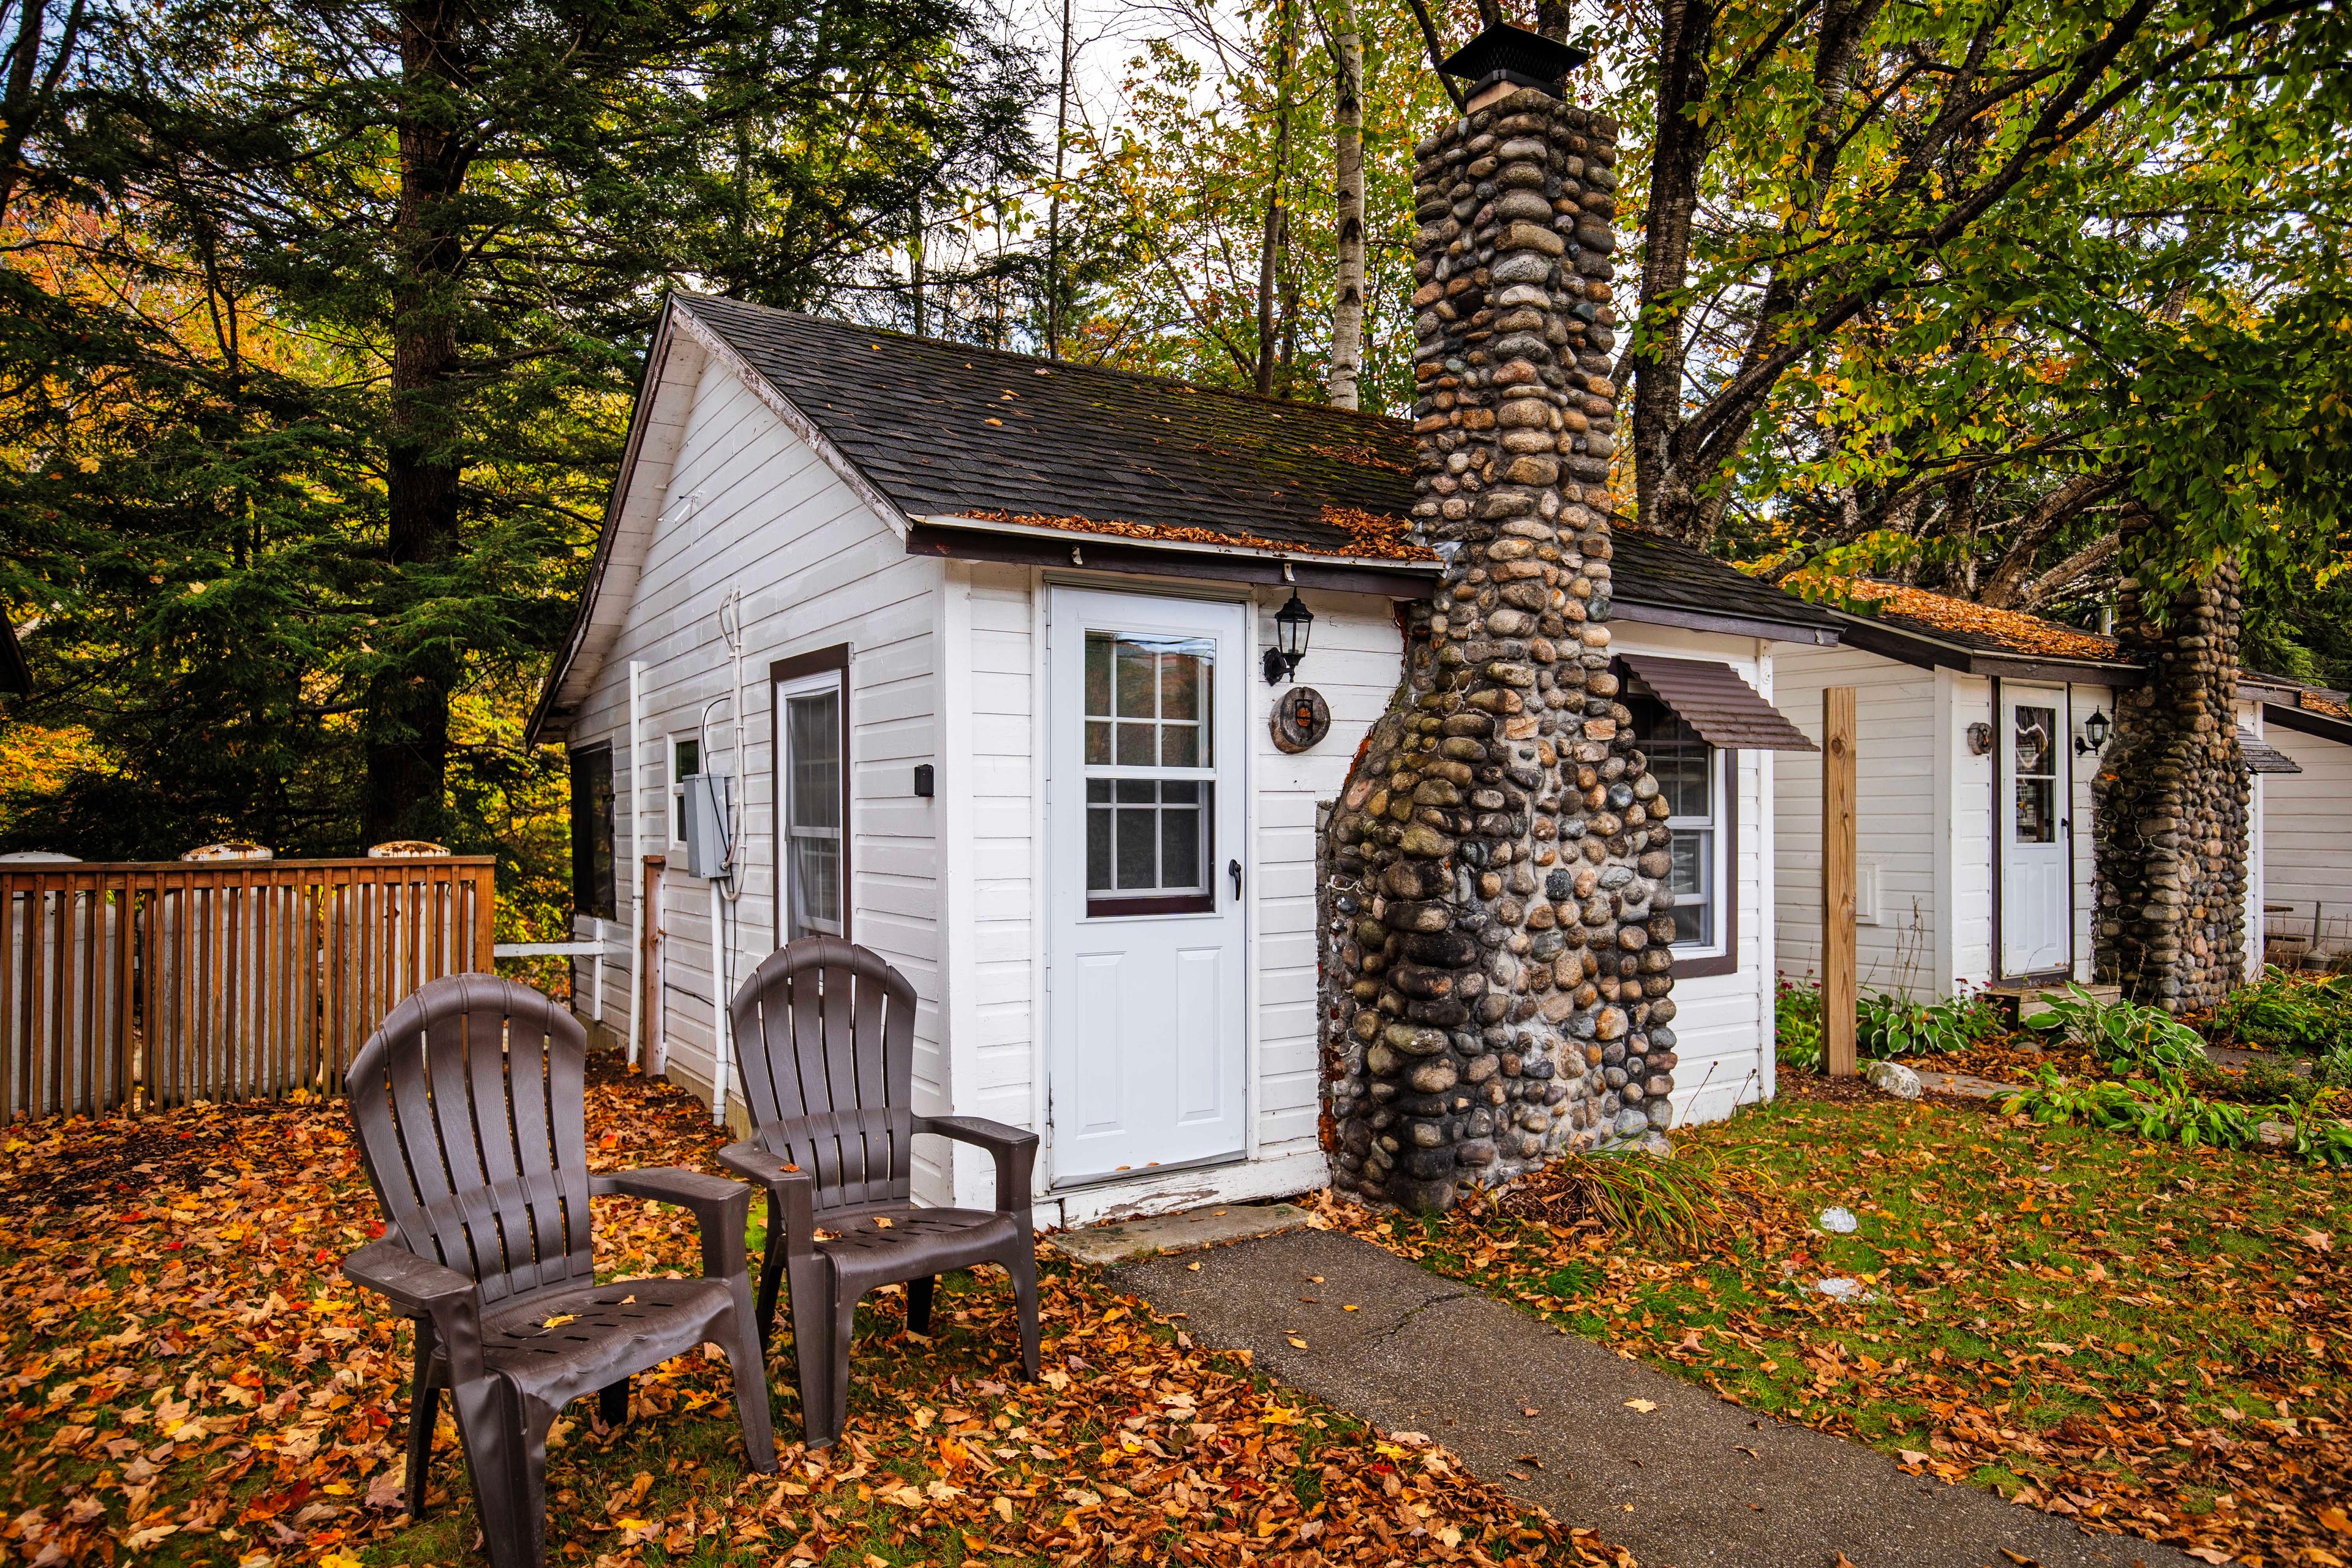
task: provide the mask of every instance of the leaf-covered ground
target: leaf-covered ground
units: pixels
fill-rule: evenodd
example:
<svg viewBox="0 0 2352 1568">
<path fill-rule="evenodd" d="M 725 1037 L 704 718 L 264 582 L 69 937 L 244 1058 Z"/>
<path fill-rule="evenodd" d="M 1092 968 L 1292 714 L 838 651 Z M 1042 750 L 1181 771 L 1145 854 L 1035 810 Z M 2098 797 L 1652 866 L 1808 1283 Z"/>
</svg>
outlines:
<svg viewBox="0 0 2352 1568">
<path fill-rule="evenodd" d="M 827 1463 L 802 1452 L 787 1355 L 770 1368 L 785 1468 L 773 1478 L 743 1471 L 724 1363 L 688 1356 L 639 1380 L 630 1424 L 599 1432 L 591 1401 L 572 1407 L 551 1460 L 551 1561 L 616 1568 L 636 1563 L 1632 1563 L 1622 1552 L 1521 1510 L 1434 1447 L 1391 1441 L 1217 1356 L 1045 1253 L 1045 1381 L 1023 1384 L 1002 1276 L 944 1281 L 929 1339 L 905 1331 L 902 1298 L 882 1297 L 858 1339 L 850 1426 Z M 444 1415 L 426 1520 L 398 1514 L 409 1331 L 338 1276 L 334 1263 L 374 1232 L 375 1211 L 337 1105 L 198 1109 L 125 1121 L 19 1124 L 0 1153 L 0 1459 L 10 1478 L 0 1554 L 33 1563 L 455 1563 L 478 1536 L 454 1433 Z M 622 1078 L 593 1083 L 588 1124 L 599 1164 L 709 1164 L 717 1140 L 694 1102 L 663 1086 Z M 616 1276 L 698 1266 L 692 1220 L 677 1211 L 619 1198 L 597 1201 L 599 1270 Z"/>
<path fill-rule="evenodd" d="M 2179 1544 L 2213 1562 L 2336 1566 L 2352 1561 L 2352 1178 L 2282 1157 L 2158 1146 L 2108 1131 L 2037 1125 L 1973 1107 L 1919 1105 L 1851 1091 L 1831 1098 L 1796 1079 L 1776 1103 L 1676 1137 L 1680 1147 L 1756 1200 L 1753 1224 L 1681 1258 L 1578 1224 L 1518 1219 L 1493 1208 L 1423 1222 L 1332 1208 L 1357 1233 L 1724 1393 L 1746 1405 L 1873 1444 L 1920 1472 L 1981 1486 L 2098 1528 Z M 1824 1279 L 1852 1279 L 1869 1299 L 1841 1303 L 1814 1288 Z M 1840 1205 L 1859 1221 L 1853 1235 L 1825 1233 L 1817 1216 Z"/>
</svg>

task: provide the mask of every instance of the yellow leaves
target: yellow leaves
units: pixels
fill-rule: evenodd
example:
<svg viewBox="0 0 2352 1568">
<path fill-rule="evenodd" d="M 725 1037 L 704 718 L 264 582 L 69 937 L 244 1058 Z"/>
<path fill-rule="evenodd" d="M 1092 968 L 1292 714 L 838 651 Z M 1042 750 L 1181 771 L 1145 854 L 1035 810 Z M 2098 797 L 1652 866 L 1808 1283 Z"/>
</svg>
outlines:
<svg viewBox="0 0 2352 1568">
<path fill-rule="evenodd" d="M 1658 1407 L 1657 1404 L 1645 1398 L 1634 1398 L 1622 1401 L 1623 1406 L 1641 1414 L 1654 1413 Z"/>
<path fill-rule="evenodd" d="M 576 1321 L 576 1314 L 555 1314 L 543 1320 L 541 1326 L 546 1330 L 557 1329 Z"/>
</svg>

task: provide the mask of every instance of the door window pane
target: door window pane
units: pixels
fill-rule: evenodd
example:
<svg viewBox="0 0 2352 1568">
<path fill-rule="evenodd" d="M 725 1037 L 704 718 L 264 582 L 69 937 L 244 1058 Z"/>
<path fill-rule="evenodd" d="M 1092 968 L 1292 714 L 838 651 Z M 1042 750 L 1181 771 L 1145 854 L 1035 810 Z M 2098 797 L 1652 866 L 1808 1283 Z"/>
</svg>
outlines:
<svg viewBox="0 0 2352 1568">
<path fill-rule="evenodd" d="M 842 694 L 837 686 L 787 697 L 783 701 L 784 843 L 781 856 L 787 886 L 788 939 L 814 933 L 843 934 L 844 886 L 841 873 L 844 828 L 842 774 L 844 736 Z"/>
<path fill-rule="evenodd" d="M 2055 842 L 2058 834 L 2057 791 L 2056 708 L 2020 705 L 2013 711 L 2013 837 L 2020 844 L 2047 844 Z"/>
<path fill-rule="evenodd" d="M 1083 759 L 1088 770 L 1119 770 L 1115 777 L 1089 776 L 1087 782 L 1087 886 L 1096 914 L 1116 914 L 1119 899 L 1192 899 L 1202 911 L 1213 908 L 1213 784 L 1198 773 L 1213 766 L 1213 640 L 1162 637 L 1091 630 L 1087 637 Z"/>
<path fill-rule="evenodd" d="M 1213 644 L 1206 639 L 1162 638 L 1095 631 L 1087 634 L 1084 731 L 1085 761 L 1088 766 L 1154 767 L 1206 767 L 1213 765 L 1208 717 L 1213 710 Z"/>
</svg>

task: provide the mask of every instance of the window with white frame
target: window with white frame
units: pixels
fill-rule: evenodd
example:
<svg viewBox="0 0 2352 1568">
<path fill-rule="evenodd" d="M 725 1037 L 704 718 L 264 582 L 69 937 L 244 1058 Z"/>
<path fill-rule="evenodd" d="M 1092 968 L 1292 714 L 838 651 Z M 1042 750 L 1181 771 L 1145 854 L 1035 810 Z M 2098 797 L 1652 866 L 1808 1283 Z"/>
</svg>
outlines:
<svg viewBox="0 0 2352 1568">
<path fill-rule="evenodd" d="M 1707 742 L 1678 715 L 1654 698 L 1628 697 L 1636 742 L 1644 754 L 1668 811 L 1672 859 L 1669 885 L 1674 893 L 1676 953 L 1698 957 L 1725 951 L 1727 753 Z"/>
<path fill-rule="evenodd" d="M 811 934 L 845 935 L 846 763 L 847 749 L 842 670 L 830 669 L 776 684 L 779 801 L 778 868 L 782 879 L 782 913 L 786 942 Z"/>
<path fill-rule="evenodd" d="M 671 736 L 666 746 L 668 773 L 670 845 L 673 849 L 683 850 L 686 846 L 686 809 L 682 780 L 701 771 L 698 737 Z"/>
</svg>

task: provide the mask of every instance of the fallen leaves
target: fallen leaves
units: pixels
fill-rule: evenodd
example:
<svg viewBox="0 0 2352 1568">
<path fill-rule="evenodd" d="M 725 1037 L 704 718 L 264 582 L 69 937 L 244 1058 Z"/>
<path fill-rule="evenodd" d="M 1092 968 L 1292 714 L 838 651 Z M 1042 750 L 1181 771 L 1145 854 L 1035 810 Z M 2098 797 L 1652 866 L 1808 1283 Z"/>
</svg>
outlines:
<svg viewBox="0 0 2352 1568">
<path fill-rule="evenodd" d="M 928 1337 L 906 1331 L 902 1292 L 870 1297 L 856 1347 L 847 1429 L 829 1456 L 802 1452 L 785 1326 L 771 1372 L 784 1469 L 776 1477 L 741 1476 L 725 1363 L 691 1353 L 635 1380 L 630 1422 L 607 1429 L 587 1404 L 575 1406 L 549 1475 L 551 1562 L 635 1568 L 648 1561 L 777 1564 L 932 1561 L 1377 1565 L 1391 1562 L 1632 1566 L 1623 1551 L 1525 1510 L 1418 1434 L 1378 1435 L 1251 1372 L 1246 1358 L 1200 1350 L 1145 1308 L 1045 1254 L 1040 1282 L 1045 1365 L 1038 1384 L 1020 1382 L 1011 1301 L 999 1276 L 941 1280 Z M 404 1514 L 409 1330 L 377 1300 L 353 1297 L 332 1266 L 381 1228 L 338 1105 L 188 1109 L 128 1121 L 19 1124 L 0 1158 L 0 1296 L 10 1334 L 0 1367 L 0 1448 L 17 1489 L 0 1528 L 8 1558 L 49 1564 L 435 1562 L 475 1538 L 467 1486 L 446 1410 L 429 1478 L 432 1518 L 419 1525 Z M 709 1167 L 719 1138 L 693 1101 L 663 1085 L 598 1076 L 590 1086 L 592 1163 Z M 606 1277 L 693 1270 L 700 1256 L 692 1217 L 672 1207 L 597 1200 L 597 1267 Z M 184 1217 L 123 1223 L 132 1195 L 142 1215 Z"/>
<path fill-rule="evenodd" d="M 1465 1205 L 1426 1228 L 1330 1203 L 1327 1221 L 1752 1407 L 1882 1447 L 1916 1473 L 1986 1488 L 2080 1524 L 2278 1568 L 2352 1557 L 2352 1268 L 2336 1241 L 2352 1226 L 2352 1177 L 2255 1154 L 2158 1147 L 2082 1130 L 2017 1124 L 1983 1110 L 1815 1096 L 1810 1080 L 1786 1084 L 1779 1103 L 1676 1136 L 1688 1152 L 1768 1201 L 1688 1255 L 1627 1239 L 1570 1195 L 1548 1195 L 1539 1175 L 1497 1204 Z M 1826 1205 L 1844 1205 L 1864 1221 L 1856 1236 L 1824 1236 L 1808 1222 Z M 1875 1300 L 1832 1300 L 1816 1288 L 1828 1277 L 1863 1280 Z"/>
</svg>

